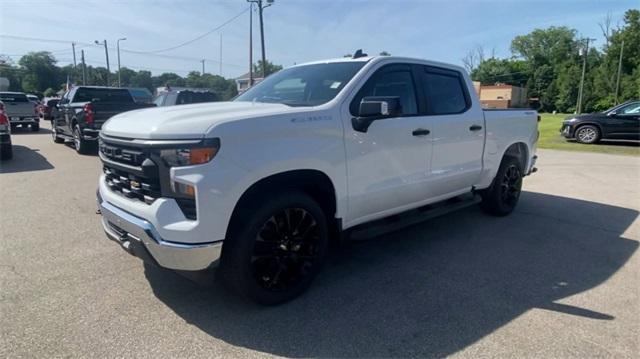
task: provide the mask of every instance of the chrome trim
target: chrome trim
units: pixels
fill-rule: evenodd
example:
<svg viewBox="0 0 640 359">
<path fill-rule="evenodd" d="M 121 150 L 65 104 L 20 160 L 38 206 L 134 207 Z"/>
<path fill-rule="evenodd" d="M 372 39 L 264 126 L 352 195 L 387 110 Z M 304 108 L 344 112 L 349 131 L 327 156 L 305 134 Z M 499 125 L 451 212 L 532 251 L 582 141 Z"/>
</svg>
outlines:
<svg viewBox="0 0 640 359">
<path fill-rule="evenodd" d="M 168 269 L 194 271 L 208 268 L 214 262 L 220 258 L 223 241 L 195 244 L 186 244 L 171 242 L 163 240 L 153 225 L 147 221 L 131 214 L 101 199 L 98 194 L 99 209 L 102 215 L 103 228 L 110 239 L 119 243 L 124 249 L 128 250 L 130 240 L 141 242 L 159 265 Z M 125 234 L 119 233 L 115 230 L 114 226 L 122 230 Z"/>
<path fill-rule="evenodd" d="M 114 143 L 131 146 L 174 146 L 197 145 L 203 142 L 204 138 L 198 139 L 172 140 L 156 140 L 134 139 L 127 139 L 111 137 L 102 133 L 101 132 L 99 137 L 103 140 L 107 142 Z"/>
</svg>

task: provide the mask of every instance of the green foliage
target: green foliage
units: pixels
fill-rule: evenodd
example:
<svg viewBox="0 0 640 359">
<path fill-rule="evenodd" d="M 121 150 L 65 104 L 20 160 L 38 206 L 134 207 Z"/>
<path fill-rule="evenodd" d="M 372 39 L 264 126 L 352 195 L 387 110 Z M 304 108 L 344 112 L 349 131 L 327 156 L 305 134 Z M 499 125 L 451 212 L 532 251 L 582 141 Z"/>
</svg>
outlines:
<svg viewBox="0 0 640 359">
<path fill-rule="evenodd" d="M 267 60 L 266 62 L 265 71 L 265 77 L 282 69 L 283 67 L 280 65 L 276 65 Z M 258 77 L 262 76 L 262 60 L 257 61 L 253 66 L 253 71 L 256 77 Z"/>
<path fill-rule="evenodd" d="M 489 58 L 483 61 L 471 73 L 473 79 L 486 84 L 503 83 L 526 86 L 530 98 L 539 98 L 539 111 L 575 112 L 578 99 L 578 93 L 584 58 L 578 51 L 585 46 L 585 41 L 577 37 L 575 30 L 564 27 L 550 27 L 546 29 L 537 29 L 528 34 L 515 37 L 510 45 L 514 58 L 504 59 Z M 624 25 L 612 31 L 609 43 L 599 50 L 591 43 L 587 59 L 583 95 L 583 112 L 601 111 L 614 105 L 616 101 L 615 94 L 618 63 L 623 40 L 624 44 L 618 103 L 635 98 L 640 98 L 640 11 L 633 9 L 626 12 L 624 18 Z"/>
<path fill-rule="evenodd" d="M 56 66 L 56 61 L 52 54 L 47 52 L 32 52 L 22 57 L 17 65 L 7 61 L 0 54 L 0 77 L 7 77 L 10 83 L 9 91 L 20 91 L 47 96 L 54 96 L 57 91 L 66 89 L 67 79 L 71 84 L 83 85 L 82 64 L 75 68 L 71 65 L 61 66 Z M 120 70 L 121 86 L 146 88 L 153 92 L 156 88 L 168 85 L 174 87 L 191 87 L 206 88 L 214 92 L 219 100 L 228 100 L 237 95 L 237 88 L 234 80 L 207 73 L 203 75 L 198 72 L 191 72 L 185 77 L 172 73 L 164 73 L 158 76 L 154 76 L 147 70 L 136 71 L 123 66 Z M 85 85 L 112 86 L 118 86 L 118 71 L 109 73 L 105 67 L 85 66 Z M 268 73 L 277 71 L 283 67 L 267 62 Z M 253 66 L 260 66 L 260 62 Z"/>
<path fill-rule="evenodd" d="M 44 97 L 55 97 L 57 95 L 57 91 L 50 87 L 51 88 L 47 88 L 43 93 Z"/>
</svg>

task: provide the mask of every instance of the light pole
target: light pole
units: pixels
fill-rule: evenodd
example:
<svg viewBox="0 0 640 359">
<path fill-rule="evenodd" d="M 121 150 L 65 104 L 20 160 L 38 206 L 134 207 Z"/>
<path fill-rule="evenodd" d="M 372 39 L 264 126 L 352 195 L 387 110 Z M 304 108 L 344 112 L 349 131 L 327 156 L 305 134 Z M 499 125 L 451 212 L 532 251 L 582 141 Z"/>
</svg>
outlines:
<svg viewBox="0 0 640 359">
<path fill-rule="evenodd" d="M 109 78 L 110 72 L 109 59 L 107 43 L 106 39 L 102 42 L 97 41 L 99 40 L 94 40 L 95 44 L 99 45 L 103 44 L 105 49 L 106 63 L 107 67 L 106 84 L 108 87 L 109 85 Z"/>
<path fill-rule="evenodd" d="M 595 41 L 596 39 L 587 38 L 586 40 L 586 44 L 583 50 L 584 51 L 583 64 L 582 72 L 579 90 L 577 108 L 577 114 L 581 114 L 582 112 L 582 102 L 583 96 L 584 80 L 586 71 L 587 61 L 589 46 L 589 42 L 591 41 Z"/>
<path fill-rule="evenodd" d="M 247 0 L 248 2 L 255 3 L 258 5 L 260 25 L 261 46 L 262 54 L 262 64 L 261 68 L 262 74 L 261 73 L 263 80 L 266 76 L 266 63 L 265 44 L 264 37 L 263 14 L 263 9 L 273 5 L 274 0 Z M 265 1 L 266 5 L 262 2 Z"/>
<path fill-rule="evenodd" d="M 119 38 L 117 41 L 117 51 L 118 69 L 118 87 L 121 87 L 121 75 L 120 58 L 120 52 L 119 45 L 120 41 L 123 41 L 127 39 L 125 38 Z"/>
</svg>

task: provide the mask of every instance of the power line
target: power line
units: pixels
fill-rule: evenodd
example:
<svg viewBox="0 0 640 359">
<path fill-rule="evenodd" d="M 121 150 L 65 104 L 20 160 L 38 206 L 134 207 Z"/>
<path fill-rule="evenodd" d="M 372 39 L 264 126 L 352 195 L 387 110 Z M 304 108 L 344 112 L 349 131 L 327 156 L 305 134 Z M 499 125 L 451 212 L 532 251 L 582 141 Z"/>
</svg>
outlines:
<svg viewBox="0 0 640 359">
<path fill-rule="evenodd" d="M 249 8 L 245 8 L 244 10 L 220 25 L 212 29 L 197 37 L 182 43 L 178 45 L 162 49 L 150 51 L 137 51 L 127 50 L 129 51 L 142 54 L 148 54 L 155 53 L 164 52 L 176 49 L 185 46 L 203 38 L 227 25 L 248 11 L 249 11 Z"/>
</svg>

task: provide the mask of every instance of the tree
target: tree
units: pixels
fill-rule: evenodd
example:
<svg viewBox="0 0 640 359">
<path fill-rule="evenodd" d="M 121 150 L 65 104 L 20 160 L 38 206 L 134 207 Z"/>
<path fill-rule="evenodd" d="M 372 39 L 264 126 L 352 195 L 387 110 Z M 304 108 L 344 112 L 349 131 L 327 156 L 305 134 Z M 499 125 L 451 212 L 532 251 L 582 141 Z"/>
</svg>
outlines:
<svg viewBox="0 0 640 359">
<path fill-rule="evenodd" d="M 44 92 L 44 97 L 55 97 L 57 95 L 57 91 L 52 88 L 47 88 Z"/>
<path fill-rule="evenodd" d="M 279 65 L 274 64 L 267 60 L 266 62 L 265 71 L 265 77 L 270 75 L 271 74 L 281 70 L 283 67 Z M 262 60 L 257 61 L 253 66 L 253 70 L 254 74 L 257 74 L 256 78 L 257 77 L 261 76 L 262 72 Z"/>
<path fill-rule="evenodd" d="M 19 65 L 24 71 L 25 75 L 23 76 L 21 81 L 23 90 L 32 93 L 41 93 L 48 88 L 56 86 L 56 81 L 58 70 L 55 58 L 48 52 L 32 52 L 21 57 L 19 61 Z"/>
</svg>

